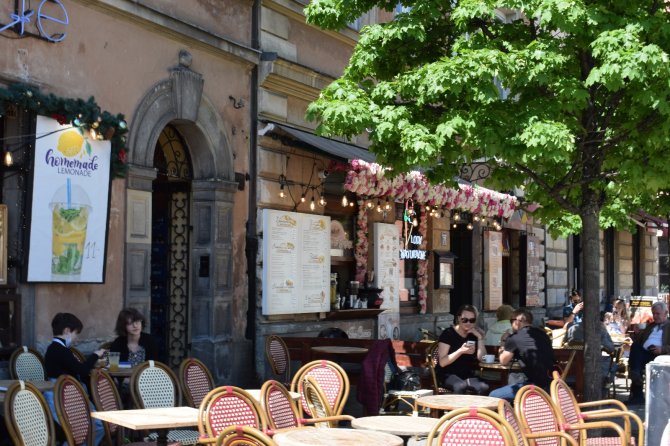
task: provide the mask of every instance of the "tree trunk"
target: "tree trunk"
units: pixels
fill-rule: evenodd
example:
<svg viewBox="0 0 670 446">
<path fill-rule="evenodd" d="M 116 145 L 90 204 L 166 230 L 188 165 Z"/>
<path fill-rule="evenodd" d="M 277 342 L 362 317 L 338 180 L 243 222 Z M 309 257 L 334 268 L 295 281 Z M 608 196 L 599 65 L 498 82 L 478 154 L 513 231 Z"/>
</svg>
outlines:
<svg viewBox="0 0 670 446">
<path fill-rule="evenodd" d="M 585 347 L 584 357 L 585 361 L 585 370 L 584 397 L 585 401 L 591 401 L 602 398 L 601 392 L 602 382 L 600 363 L 601 359 L 600 324 L 600 251 L 599 218 L 600 209 L 595 202 L 595 197 L 585 198 L 585 202 L 592 202 L 583 207 L 580 215 L 582 223 L 583 288 L 584 314 L 583 318 Z"/>
</svg>

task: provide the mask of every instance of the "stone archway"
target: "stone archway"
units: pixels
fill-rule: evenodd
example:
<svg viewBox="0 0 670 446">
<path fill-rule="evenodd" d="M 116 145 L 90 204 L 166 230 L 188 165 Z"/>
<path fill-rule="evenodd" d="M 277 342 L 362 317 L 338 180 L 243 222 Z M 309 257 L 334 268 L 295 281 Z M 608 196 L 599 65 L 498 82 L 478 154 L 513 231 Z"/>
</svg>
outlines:
<svg viewBox="0 0 670 446">
<path fill-rule="evenodd" d="M 169 78 L 155 84 L 141 100 L 133 116 L 129 136 L 129 171 L 127 177 L 127 202 L 125 258 L 126 277 L 125 286 L 125 305 L 137 308 L 146 315 L 150 314 L 151 298 L 150 274 L 151 248 L 152 183 L 157 174 L 153 165 L 154 149 L 159 136 L 168 124 L 177 129 L 188 147 L 192 163 L 191 202 L 190 285 L 190 354 L 204 361 L 219 381 L 230 375 L 230 370 L 224 367 L 232 363 L 226 354 L 231 333 L 230 308 L 232 300 L 232 226 L 233 198 L 237 185 L 234 181 L 233 154 L 223 130 L 223 120 L 208 99 L 202 95 L 204 81 L 201 75 L 189 69 L 190 55 L 182 50 L 179 66 L 170 70 Z"/>
</svg>

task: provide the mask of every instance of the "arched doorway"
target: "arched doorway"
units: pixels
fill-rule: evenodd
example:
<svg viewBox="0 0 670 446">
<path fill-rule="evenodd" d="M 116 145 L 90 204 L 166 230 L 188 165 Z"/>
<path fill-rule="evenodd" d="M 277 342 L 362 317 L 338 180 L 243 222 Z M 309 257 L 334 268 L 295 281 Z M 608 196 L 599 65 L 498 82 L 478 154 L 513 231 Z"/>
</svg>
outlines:
<svg viewBox="0 0 670 446">
<path fill-rule="evenodd" d="M 167 361 L 170 366 L 177 367 L 189 350 L 189 257 L 190 199 L 192 172 L 190 157 L 185 143 L 179 132 L 172 126 L 168 124 L 161 133 L 156 144 L 154 155 L 154 165 L 157 175 L 153 181 L 152 216 L 151 277 L 151 332 L 159 342 L 160 357 Z"/>
</svg>

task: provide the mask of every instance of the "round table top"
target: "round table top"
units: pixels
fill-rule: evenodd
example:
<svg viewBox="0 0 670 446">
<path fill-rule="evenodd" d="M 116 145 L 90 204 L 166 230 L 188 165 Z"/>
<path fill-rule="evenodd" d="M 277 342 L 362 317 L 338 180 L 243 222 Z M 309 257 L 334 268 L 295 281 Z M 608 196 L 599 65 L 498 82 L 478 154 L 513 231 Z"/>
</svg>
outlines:
<svg viewBox="0 0 670 446">
<path fill-rule="evenodd" d="M 331 429 L 301 428 L 275 434 L 273 438 L 275 442 L 278 446 L 359 446 L 363 445 L 368 446 L 403 446 L 404 443 L 402 438 L 387 433 L 367 430 L 331 428 Z"/>
<path fill-rule="evenodd" d="M 488 363 L 480 360 L 479 365 L 480 368 L 495 370 L 503 370 L 522 371 L 521 367 L 519 363 L 515 361 L 510 364 L 502 365 L 498 360 L 492 363 Z"/>
<path fill-rule="evenodd" d="M 106 367 L 105 366 L 104 370 L 107 371 L 110 376 L 120 378 L 127 378 L 131 377 L 132 374 L 135 369 L 130 367 L 118 368 L 117 369 L 113 371 Z"/>
<path fill-rule="evenodd" d="M 468 407 L 487 408 L 492 410 L 496 410 L 499 402 L 502 399 L 493 397 L 474 395 L 452 394 L 448 394 L 444 395 L 435 395 L 423 397 L 416 400 L 417 405 L 434 409 L 451 410 Z"/>
<path fill-rule="evenodd" d="M 353 428 L 385 432 L 391 434 L 401 436 L 427 436 L 438 422 L 438 418 L 404 416 L 400 415 L 396 416 L 372 416 L 357 418 L 352 420 L 351 424 Z"/>
<path fill-rule="evenodd" d="M 367 353 L 368 349 L 363 347 L 341 346 L 315 346 L 310 349 L 318 352 L 331 353 Z"/>
</svg>

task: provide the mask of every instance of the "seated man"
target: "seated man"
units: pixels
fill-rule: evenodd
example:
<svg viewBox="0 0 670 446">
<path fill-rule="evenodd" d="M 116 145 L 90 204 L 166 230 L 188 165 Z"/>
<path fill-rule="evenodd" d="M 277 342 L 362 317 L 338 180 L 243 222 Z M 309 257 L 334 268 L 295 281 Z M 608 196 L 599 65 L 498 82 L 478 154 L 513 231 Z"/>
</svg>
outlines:
<svg viewBox="0 0 670 446">
<path fill-rule="evenodd" d="M 70 349 L 83 327 L 82 322 L 74 315 L 70 313 L 59 313 L 52 319 L 52 330 L 54 337 L 45 354 L 45 365 L 47 378 L 54 381 L 63 374 L 71 375 L 81 381 L 85 388 L 90 379 L 90 372 L 97 362 L 104 355 L 104 350 L 99 350 L 88 356 L 85 363 L 79 362 Z M 104 429 L 101 420 L 94 420 L 95 436 L 94 445 L 99 445 L 104 436 Z M 55 422 L 59 423 L 58 417 L 55 407 L 53 392 L 48 391 L 43 393 L 49 406 Z"/>
<path fill-rule="evenodd" d="M 653 320 L 644 330 L 637 334 L 631 347 L 629 362 L 629 373 L 631 378 L 630 397 L 627 404 L 640 404 L 644 402 L 644 398 L 642 386 L 644 367 L 658 355 L 663 354 L 670 354 L 670 322 L 668 319 L 668 308 L 665 302 L 660 301 L 654 303 L 651 308 L 652 312 Z"/>
<path fill-rule="evenodd" d="M 613 363 L 610 356 L 615 353 L 615 346 L 613 341 L 602 320 L 599 327 L 600 336 L 601 350 L 608 355 L 601 355 L 601 375 L 603 382 L 603 386 L 606 386 L 611 380 L 616 370 L 616 364 Z M 584 334 L 583 323 L 571 325 L 567 332 L 566 339 L 566 344 L 579 344 L 583 345 L 584 341 Z M 601 313 L 601 318 L 604 318 L 604 313 Z"/>
<path fill-rule="evenodd" d="M 522 370 L 526 377 L 524 382 L 508 385 L 494 390 L 488 395 L 513 401 L 517 391 L 526 384 L 534 384 L 548 391 L 551 380 L 551 373 L 554 363 L 554 358 L 551 340 L 543 329 L 532 326 L 533 318 L 532 314 L 526 309 L 518 309 L 513 312 L 511 320 L 513 332 L 505 341 L 504 347 L 500 347 L 499 359 L 501 364 L 506 365 L 515 359 L 520 361 Z"/>
<path fill-rule="evenodd" d="M 573 324 L 578 324 L 582 322 L 583 316 L 583 307 L 584 303 L 581 296 L 577 291 L 573 289 L 570 294 L 570 304 L 563 308 L 563 313 L 564 327 L 567 328 Z"/>
</svg>

